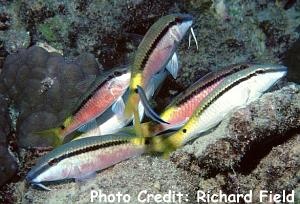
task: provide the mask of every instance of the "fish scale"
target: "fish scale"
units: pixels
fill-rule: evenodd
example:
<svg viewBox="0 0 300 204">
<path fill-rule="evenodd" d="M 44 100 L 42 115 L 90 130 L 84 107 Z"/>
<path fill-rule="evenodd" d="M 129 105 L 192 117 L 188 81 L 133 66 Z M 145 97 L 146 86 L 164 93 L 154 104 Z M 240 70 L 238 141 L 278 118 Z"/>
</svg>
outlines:
<svg viewBox="0 0 300 204">
<path fill-rule="evenodd" d="M 169 152 L 191 140 L 203 132 L 204 132 L 218 124 L 225 116 L 227 114 L 234 109 L 246 105 L 255 100 L 278 80 L 286 74 L 286 67 L 279 65 L 253 65 L 248 68 L 236 72 L 228 76 L 222 81 L 218 87 L 208 94 L 200 104 L 187 123 L 178 131 L 167 138 L 161 137 L 156 137 L 152 139 L 154 151 L 164 151 Z"/>
<path fill-rule="evenodd" d="M 133 65 L 135 69 L 141 70 L 143 69 L 145 64 L 151 53 L 155 48 L 155 47 L 158 42 L 162 37 L 162 35 L 166 32 L 170 25 L 170 23 L 174 22 L 176 17 L 175 15 L 169 15 L 162 18 L 157 22 L 151 26 L 148 32 L 147 32 L 139 46 L 139 52 L 136 54 L 134 63 Z M 132 72 L 135 73 L 135 71 Z"/>
<path fill-rule="evenodd" d="M 89 95 L 88 100 L 84 101 L 83 105 L 78 106 L 80 107 L 77 112 L 73 114 L 72 119 L 72 123 L 71 121 L 62 132 L 62 137 L 67 135 L 88 122 L 93 119 L 94 119 L 106 110 L 106 108 L 110 107 L 114 101 L 124 93 L 128 85 L 127 80 L 129 81 L 129 77 L 124 82 L 118 79 L 118 77 L 108 77 L 108 80 L 106 80 L 102 83 L 96 89 L 93 93 Z M 130 74 L 123 70 L 125 72 L 130 76 Z M 112 90 L 112 86 L 115 88 Z"/>
<path fill-rule="evenodd" d="M 47 130 L 36 132 L 36 134 L 45 136 L 49 136 L 54 138 L 54 146 L 60 145 L 63 141 L 65 137 L 86 124 L 100 115 L 108 108 L 121 96 L 122 96 L 128 87 L 131 74 L 127 68 L 116 68 L 109 72 L 98 77 L 88 89 L 84 96 L 82 97 L 76 105 L 74 110 L 69 117 L 67 117 L 63 123 L 58 127 Z"/>
<path fill-rule="evenodd" d="M 145 152 L 145 147 L 144 143 L 140 143 L 140 138 L 124 133 L 120 133 L 115 135 L 107 135 L 100 137 L 89 137 L 69 142 L 57 148 L 40 158 L 34 167 L 31 169 L 26 178 L 29 182 L 44 187 L 40 182 L 47 181 L 51 181 L 74 178 L 81 178 L 87 175 L 89 175 L 97 171 L 108 167 L 121 161 L 140 155 Z"/>
<path fill-rule="evenodd" d="M 141 136 L 142 134 L 139 116 L 137 112 L 137 107 L 139 103 L 140 99 L 137 88 L 140 87 L 143 89 L 147 88 L 150 78 L 156 73 L 162 70 L 173 57 L 178 43 L 182 39 L 186 32 L 190 27 L 192 23 L 192 17 L 187 14 L 171 14 L 161 18 L 152 25 L 147 32 L 144 37 L 137 50 L 133 64 L 132 69 L 132 74 L 129 87 L 129 96 L 125 106 L 125 115 L 130 118 L 133 113 L 134 117 L 134 122 L 136 129 L 136 133 Z M 177 74 L 177 70 L 176 66 L 172 66 L 171 70 L 174 75 Z M 177 65 L 177 55 L 175 59 Z"/>
<path fill-rule="evenodd" d="M 231 65 L 220 70 L 215 72 L 211 72 L 198 80 L 190 86 L 184 91 L 175 97 L 169 105 L 165 109 L 160 115 L 161 119 L 169 123 L 170 124 L 157 124 L 153 122 L 142 124 L 145 133 L 150 132 L 154 135 L 174 127 L 171 127 L 179 124 L 183 125 L 186 120 L 190 117 L 197 108 L 204 98 L 217 87 L 221 83 L 223 79 L 229 75 L 244 69 L 248 68 L 251 64 L 243 63 Z"/>
</svg>

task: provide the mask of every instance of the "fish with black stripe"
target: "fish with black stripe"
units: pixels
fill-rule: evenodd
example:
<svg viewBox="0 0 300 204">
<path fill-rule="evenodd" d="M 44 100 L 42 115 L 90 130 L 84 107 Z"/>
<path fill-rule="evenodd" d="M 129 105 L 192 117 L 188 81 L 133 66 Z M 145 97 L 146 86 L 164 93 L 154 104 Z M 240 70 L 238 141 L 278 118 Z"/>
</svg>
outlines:
<svg viewBox="0 0 300 204">
<path fill-rule="evenodd" d="M 178 67 L 178 60 L 175 51 L 178 45 L 188 30 L 192 30 L 191 28 L 193 20 L 191 15 L 185 14 L 172 14 L 160 18 L 159 20 L 152 25 L 145 35 L 136 52 L 133 64 L 131 68 L 132 75 L 130 80 L 129 91 L 129 96 L 125 108 L 125 115 L 130 118 L 133 113 L 134 117 L 134 122 L 137 135 L 142 135 L 139 117 L 137 107 L 140 100 L 138 93 L 138 86 L 144 89 L 152 85 L 148 82 L 154 74 L 157 73 L 166 66 L 169 61 L 170 66 L 166 68 L 172 75 L 175 79 L 177 77 Z"/>
<path fill-rule="evenodd" d="M 119 98 L 124 94 L 127 89 L 129 85 L 131 74 L 130 70 L 126 67 L 122 68 L 116 68 L 107 72 L 96 78 L 83 97 L 81 97 L 71 114 L 66 118 L 62 124 L 55 128 L 47 130 L 36 132 L 37 135 L 48 136 L 53 138 L 53 145 L 57 146 L 63 143 L 65 137 L 83 126 L 103 113 Z"/>
<path fill-rule="evenodd" d="M 224 78 L 222 82 L 211 92 L 205 97 L 184 126 L 182 127 L 176 132 L 170 135 L 162 135 L 150 138 L 152 151 L 159 152 L 164 152 L 166 156 L 172 151 L 188 142 L 189 141 L 197 137 L 202 133 L 214 127 L 221 122 L 226 115 L 232 111 L 240 107 L 243 107 L 256 100 L 279 80 L 286 75 L 287 71 L 286 67 L 282 65 L 252 65 L 244 69 L 233 73 Z"/>
<path fill-rule="evenodd" d="M 26 177 L 26 179 L 30 184 L 38 186 L 46 190 L 51 190 L 47 187 L 42 182 L 51 181 L 55 181 L 74 178 L 79 180 L 87 178 L 99 171 L 127 159 L 138 156 L 144 153 L 146 149 L 145 143 L 141 144 L 137 142 L 137 138 L 133 135 L 125 133 L 117 133 L 119 134 L 101 136 L 89 137 L 71 141 L 56 148 L 47 154 L 41 157 L 33 168 L 29 172 Z"/>
<path fill-rule="evenodd" d="M 178 129 L 185 124 L 190 117 L 207 95 L 215 89 L 216 89 L 221 82 L 228 76 L 234 73 L 247 68 L 252 65 L 245 63 L 241 63 L 239 64 L 231 65 L 229 66 L 214 72 L 211 72 L 202 77 L 194 83 L 187 88 L 173 99 L 169 105 L 164 109 L 160 115 L 159 115 L 151 108 L 143 90 L 138 88 L 141 98 L 142 103 L 149 117 L 154 120 L 146 123 L 141 124 L 144 136 L 150 135 L 156 135 L 167 130 L 174 130 Z M 152 118 L 157 118 L 159 117 L 161 121 L 165 121 L 168 123 L 158 123 Z"/>
</svg>

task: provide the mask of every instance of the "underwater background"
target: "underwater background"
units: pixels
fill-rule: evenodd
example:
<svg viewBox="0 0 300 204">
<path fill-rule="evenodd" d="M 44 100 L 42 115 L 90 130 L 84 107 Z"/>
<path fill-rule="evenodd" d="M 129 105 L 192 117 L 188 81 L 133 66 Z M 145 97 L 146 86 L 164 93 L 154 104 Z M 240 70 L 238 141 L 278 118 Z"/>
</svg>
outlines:
<svg viewBox="0 0 300 204">
<path fill-rule="evenodd" d="M 295 0 L 254 0 L 195 0 L 175 1 L 167 0 L 87 1 L 77 0 L 73 1 L 55 0 L 44 1 L 0 0 L 0 203 L 61 203 L 68 202 L 89 203 L 91 189 L 102 189 L 106 193 L 115 192 L 129 193 L 133 198 L 142 190 L 147 189 L 154 193 L 163 193 L 169 190 L 190 194 L 190 198 L 196 198 L 196 190 L 216 192 L 222 190 L 227 193 L 246 193 L 251 189 L 256 193 L 263 188 L 275 192 L 295 190 L 299 203 L 300 197 L 300 85 L 300 2 Z M 158 112 L 168 104 L 172 98 L 208 72 L 218 70 L 226 66 L 242 62 L 262 64 L 285 64 L 288 68 L 288 75 L 272 92 L 265 94 L 257 101 L 231 114 L 213 131 L 174 152 L 169 160 L 165 160 L 158 156 L 144 156 L 125 161 L 98 174 L 96 178 L 83 185 L 73 182 L 69 182 L 51 186 L 52 192 L 45 192 L 30 187 L 23 179 L 38 157 L 50 150 L 51 139 L 35 136 L 32 132 L 57 126 L 66 116 L 72 106 L 86 90 L 80 84 L 94 76 L 112 68 L 129 64 L 143 36 L 154 22 L 161 17 L 171 13 L 190 13 L 194 18 L 193 26 L 199 45 L 199 51 L 192 45 L 189 49 L 187 35 L 178 49 L 180 72 L 175 82 L 169 76 L 152 102 Z"/>
</svg>

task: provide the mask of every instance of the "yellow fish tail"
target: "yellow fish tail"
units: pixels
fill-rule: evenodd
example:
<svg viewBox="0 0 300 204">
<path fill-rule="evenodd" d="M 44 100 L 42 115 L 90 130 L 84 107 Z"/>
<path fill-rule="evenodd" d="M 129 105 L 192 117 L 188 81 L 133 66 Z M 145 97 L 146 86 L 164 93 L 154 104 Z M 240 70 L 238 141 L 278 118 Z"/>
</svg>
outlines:
<svg viewBox="0 0 300 204">
<path fill-rule="evenodd" d="M 61 136 L 62 134 L 62 130 L 59 126 L 58 128 L 53 128 L 41 131 L 34 132 L 35 135 L 38 135 L 44 137 L 51 138 L 52 142 L 52 146 L 56 147 L 62 144 L 63 142 L 63 137 Z"/>
</svg>

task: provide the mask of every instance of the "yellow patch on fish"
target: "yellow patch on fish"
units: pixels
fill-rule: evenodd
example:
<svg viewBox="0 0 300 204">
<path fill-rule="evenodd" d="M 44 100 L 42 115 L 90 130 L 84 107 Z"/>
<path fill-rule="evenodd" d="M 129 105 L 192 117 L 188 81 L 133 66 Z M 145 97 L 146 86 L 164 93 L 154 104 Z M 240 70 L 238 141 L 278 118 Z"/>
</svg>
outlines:
<svg viewBox="0 0 300 204">
<path fill-rule="evenodd" d="M 168 107 L 170 108 L 166 108 L 168 109 L 162 113 L 160 117 L 162 117 L 160 118 L 164 120 L 167 121 L 172 118 L 172 114 L 176 111 L 176 108 L 174 107 Z"/>
<path fill-rule="evenodd" d="M 68 117 L 67 117 L 63 123 L 64 128 L 65 127 L 68 127 L 72 122 L 73 118 L 74 117 L 70 116 Z"/>
<path fill-rule="evenodd" d="M 135 90 L 137 87 L 138 86 L 142 86 L 143 82 L 142 81 L 143 76 L 142 78 L 142 73 L 139 73 L 135 74 L 131 80 L 130 87 L 131 90 Z"/>
</svg>

